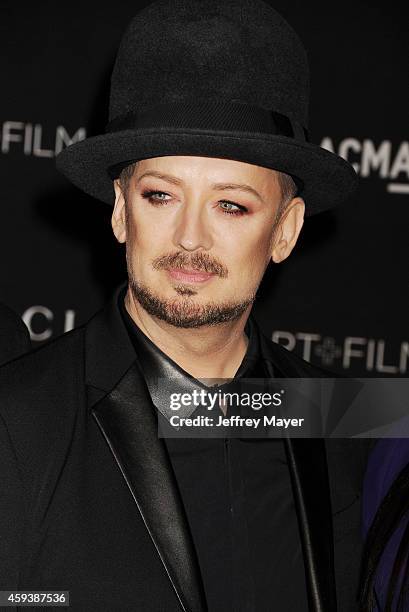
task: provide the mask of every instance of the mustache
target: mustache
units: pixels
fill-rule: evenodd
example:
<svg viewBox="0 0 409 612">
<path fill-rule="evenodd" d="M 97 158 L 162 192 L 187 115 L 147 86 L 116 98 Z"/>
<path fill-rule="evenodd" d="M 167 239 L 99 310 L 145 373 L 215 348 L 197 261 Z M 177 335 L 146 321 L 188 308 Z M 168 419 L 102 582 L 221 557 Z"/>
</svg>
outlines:
<svg viewBox="0 0 409 612">
<path fill-rule="evenodd" d="M 199 252 L 190 255 L 190 254 L 183 252 L 176 252 L 178 253 L 164 255 L 157 258 L 152 262 L 153 268 L 157 270 L 173 268 L 174 269 L 187 269 L 215 274 L 222 278 L 226 278 L 228 275 L 228 270 L 220 261 L 206 253 Z"/>
</svg>

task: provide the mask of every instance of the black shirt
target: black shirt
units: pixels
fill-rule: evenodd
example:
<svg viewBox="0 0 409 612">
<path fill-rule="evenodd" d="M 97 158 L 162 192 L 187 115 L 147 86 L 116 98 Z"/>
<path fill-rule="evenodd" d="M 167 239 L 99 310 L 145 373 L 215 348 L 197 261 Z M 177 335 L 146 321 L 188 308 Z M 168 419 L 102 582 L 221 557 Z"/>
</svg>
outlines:
<svg viewBox="0 0 409 612">
<path fill-rule="evenodd" d="M 199 561 L 209 612 L 307 612 L 305 577 L 298 526 L 283 441 L 279 439 L 209 438 L 205 439 L 164 438 L 186 513 Z M 138 328 L 124 307 L 125 289 L 119 296 L 120 311 L 136 350 L 154 404 L 160 409 L 156 396 L 156 379 L 167 377 L 184 385 L 195 379 L 167 356 Z M 246 354 L 235 377 L 257 378 L 270 377 L 260 357 L 256 324 L 250 316 L 245 329 L 249 341 Z"/>
</svg>

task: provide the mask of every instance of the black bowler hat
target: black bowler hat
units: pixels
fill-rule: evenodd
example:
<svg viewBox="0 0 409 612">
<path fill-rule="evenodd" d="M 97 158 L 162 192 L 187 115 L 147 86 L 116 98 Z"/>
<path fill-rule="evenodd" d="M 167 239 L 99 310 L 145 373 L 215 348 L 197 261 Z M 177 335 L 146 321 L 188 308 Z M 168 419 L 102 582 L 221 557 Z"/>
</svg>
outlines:
<svg viewBox="0 0 409 612">
<path fill-rule="evenodd" d="M 107 203 L 114 204 L 113 181 L 125 166 L 140 159 L 174 155 L 189 155 L 237 160 L 281 171 L 293 177 L 306 204 L 306 214 L 310 215 L 332 207 L 349 197 L 356 188 L 357 176 L 352 166 L 340 157 L 308 141 L 307 124 L 309 90 L 308 61 L 301 41 L 289 25 L 272 7 L 260 0 L 157 0 L 136 14 L 122 39 L 111 79 L 109 122 L 103 135 L 91 137 L 66 148 L 57 157 L 57 168 L 83 191 Z"/>
</svg>

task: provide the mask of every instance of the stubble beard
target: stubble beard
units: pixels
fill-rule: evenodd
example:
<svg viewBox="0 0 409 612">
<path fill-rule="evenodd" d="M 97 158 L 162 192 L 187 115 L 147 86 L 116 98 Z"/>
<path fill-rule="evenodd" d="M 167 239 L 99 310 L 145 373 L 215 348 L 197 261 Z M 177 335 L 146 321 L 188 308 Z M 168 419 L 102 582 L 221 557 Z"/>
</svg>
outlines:
<svg viewBox="0 0 409 612">
<path fill-rule="evenodd" d="M 133 278 L 129 278 L 129 285 L 132 295 L 144 309 L 147 313 L 169 324 L 179 328 L 197 328 L 203 326 L 212 326 L 236 320 L 240 317 L 254 300 L 253 296 L 241 302 L 227 302 L 219 303 L 209 302 L 205 304 L 198 304 L 188 297 L 163 298 L 155 294 L 150 288 L 139 283 Z"/>
<path fill-rule="evenodd" d="M 129 288 L 133 297 L 148 314 L 178 328 L 198 328 L 204 326 L 213 326 L 237 320 L 255 300 L 256 294 L 252 293 L 246 298 L 239 301 L 229 301 L 217 303 L 212 301 L 202 304 L 195 302 L 194 297 L 198 293 L 189 285 L 183 284 L 175 285 L 173 288 L 178 295 L 173 298 L 164 298 L 155 293 L 150 287 L 139 282 L 134 275 L 131 263 L 128 260 L 128 276 Z"/>
</svg>

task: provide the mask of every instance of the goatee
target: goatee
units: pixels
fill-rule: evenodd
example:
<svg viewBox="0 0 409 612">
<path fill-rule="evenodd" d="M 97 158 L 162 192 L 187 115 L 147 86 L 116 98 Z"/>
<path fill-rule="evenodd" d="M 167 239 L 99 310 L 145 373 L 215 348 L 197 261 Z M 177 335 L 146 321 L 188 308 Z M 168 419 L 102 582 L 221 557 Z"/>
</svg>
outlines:
<svg viewBox="0 0 409 612">
<path fill-rule="evenodd" d="M 230 302 L 198 304 L 184 295 L 191 295 L 197 293 L 182 285 L 174 288 L 181 297 L 168 299 L 157 296 L 146 286 L 139 283 L 129 275 L 129 287 L 133 296 L 149 314 L 171 325 L 181 328 L 197 328 L 203 326 L 212 326 L 238 319 L 255 300 L 255 294 L 240 302 Z"/>
</svg>

